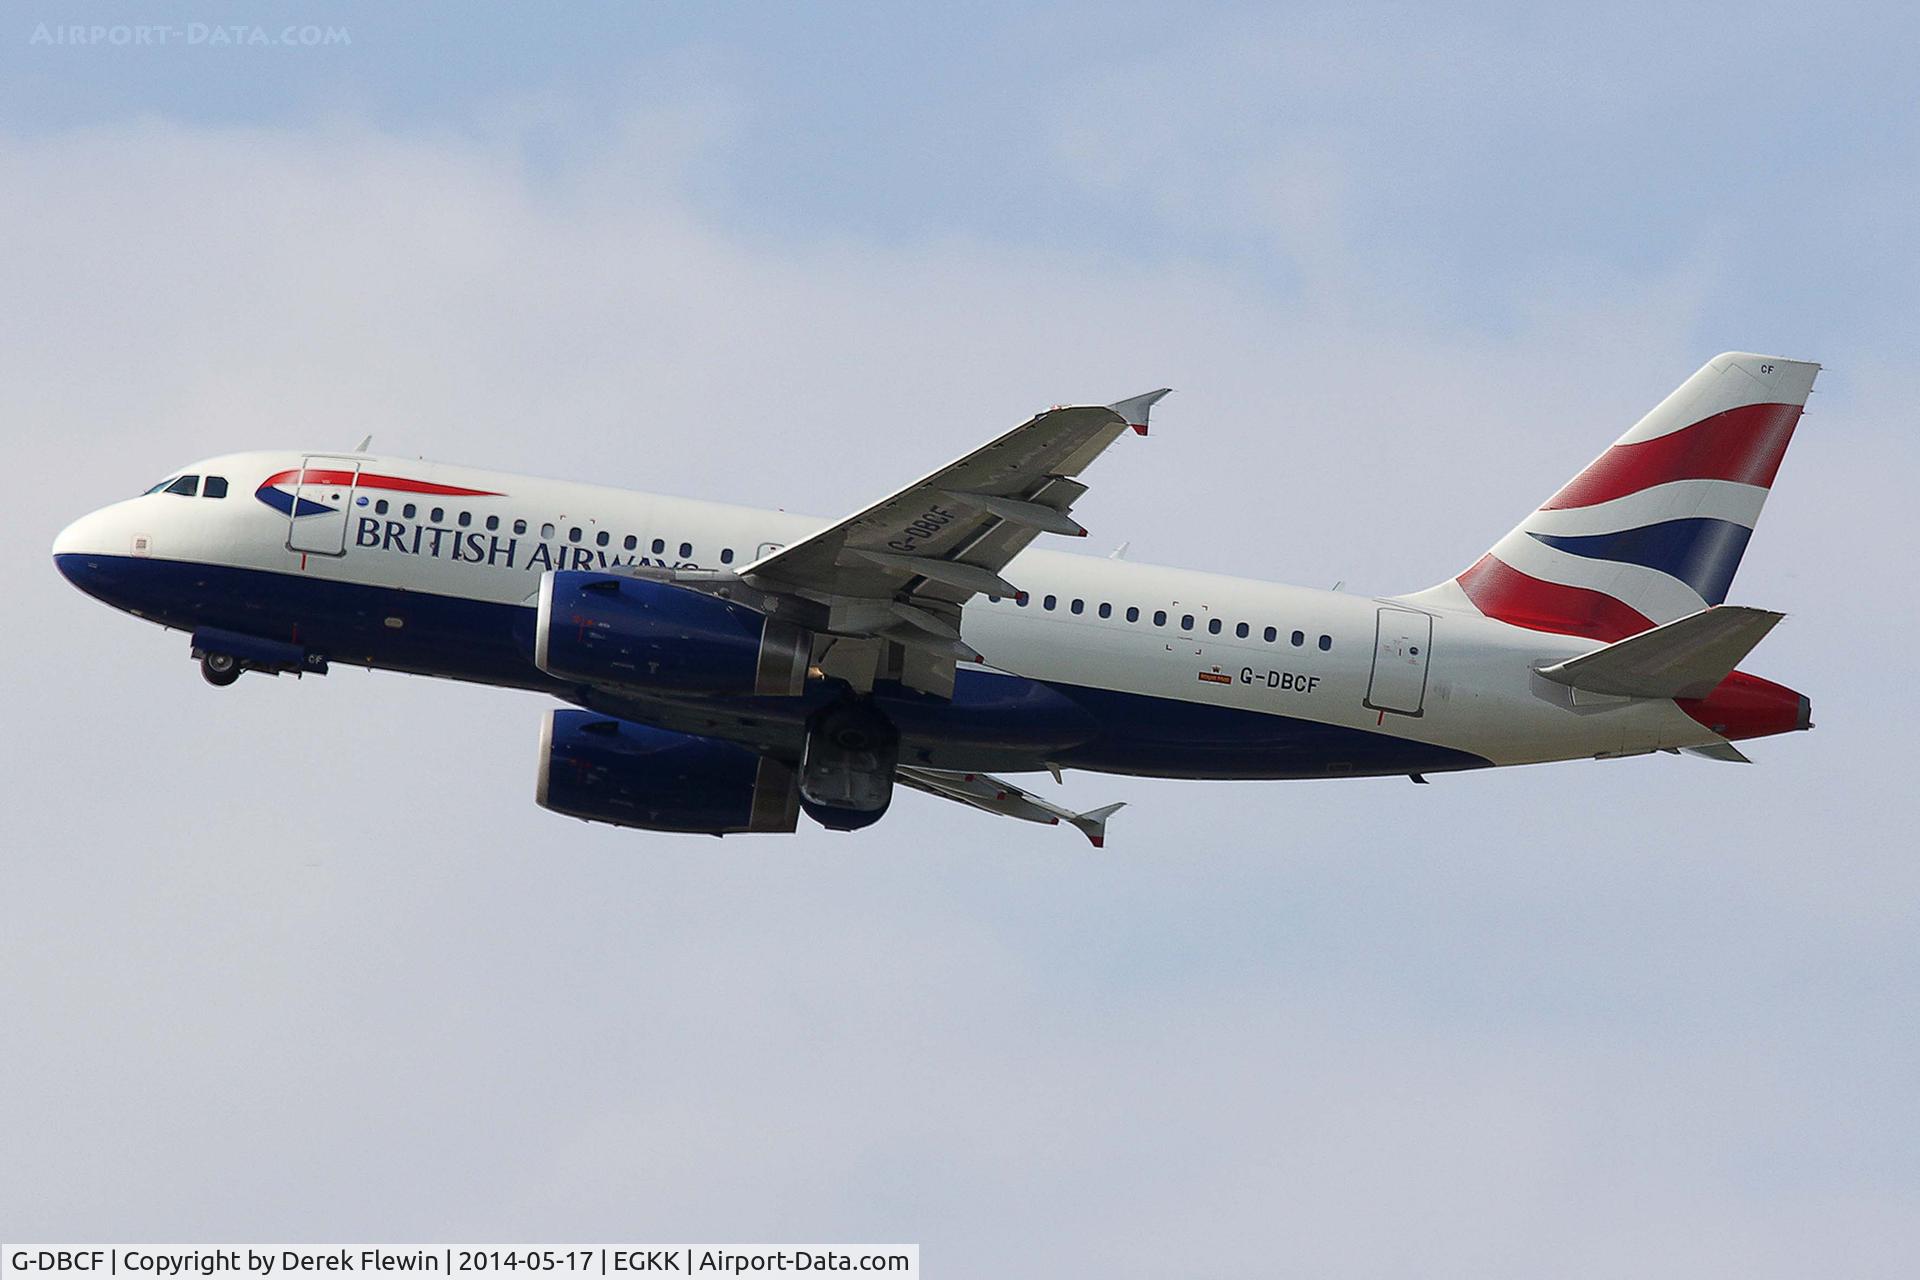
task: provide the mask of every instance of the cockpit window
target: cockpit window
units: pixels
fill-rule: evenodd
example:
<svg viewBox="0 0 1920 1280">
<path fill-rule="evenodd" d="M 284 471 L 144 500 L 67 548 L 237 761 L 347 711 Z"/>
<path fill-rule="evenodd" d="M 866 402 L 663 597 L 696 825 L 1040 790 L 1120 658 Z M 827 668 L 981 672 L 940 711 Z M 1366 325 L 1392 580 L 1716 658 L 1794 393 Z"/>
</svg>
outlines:
<svg viewBox="0 0 1920 1280">
<path fill-rule="evenodd" d="M 220 499 L 227 497 L 228 483 L 226 477 L 216 476 L 208 476 L 205 481 L 202 493 L 202 497 Z"/>
<path fill-rule="evenodd" d="M 196 495 L 198 489 L 199 477 L 195 475 L 183 475 L 167 486 L 164 492 L 191 497 Z"/>
<path fill-rule="evenodd" d="M 153 485 L 144 492 L 142 496 L 149 495 L 160 492 L 168 488 L 169 485 L 173 483 L 174 477 L 169 477 Z"/>
</svg>

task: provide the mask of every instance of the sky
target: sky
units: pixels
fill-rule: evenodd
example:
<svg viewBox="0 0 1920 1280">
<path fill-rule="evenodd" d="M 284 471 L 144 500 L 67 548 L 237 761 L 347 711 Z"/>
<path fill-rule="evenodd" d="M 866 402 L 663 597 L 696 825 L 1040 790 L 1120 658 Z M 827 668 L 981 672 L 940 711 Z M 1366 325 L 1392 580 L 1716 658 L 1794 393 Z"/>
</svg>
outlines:
<svg viewBox="0 0 1920 1280">
<path fill-rule="evenodd" d="M 1538 6 L 660 5 L 501 9 L 316 3 L 258 8 L 264 44 L 212 39 L 236 14 L 198 4 L 15 8 L 0 24 L 0 419 L 20 481 L 3 507 L 6 878 L 0 897 L 0 1235 L 12 1240 L 916 1240 L 939 1276 L 1250 1274 L 1906 1276 L 1920 1241 L 1920 1036 L 1913 693 L 1898 637 L 1920 632 L 1912 506 L 1920 129 L 1910 8 L 1659 5 L 1561 13 Z M 1207 784 L 1073 775 L 1047 793 L 1079 808 L 1125 799 L 1106 848 L 908 795 L 871 831 L 712 841 L 573 824 L 532 804 L 540 697 L 363 671 L 205 687 L 178 636 L 107 611 L 60 580 L 47 551 L 61 526 L 200 457 L 236 449 L 346 446 L 831 515 L 849 512 L 1053 403 L 1102 402 L 1169 384 L 1152 436 L 1110 450 L 1076 511 L 1100 553 L 1372 594 L 1415 590 L 1456 573 L 1707 358 L 1737 348 L 1826 365 L 1730 599 L 1790 614 L 1747 665 L 1812 696 L 1817 731 L 1751 744 L 1751 768 L 1664 756 L 1403 780 Z M 166 26 L 167 44 L 57 35 L 74 23 Z"/>
</svg>

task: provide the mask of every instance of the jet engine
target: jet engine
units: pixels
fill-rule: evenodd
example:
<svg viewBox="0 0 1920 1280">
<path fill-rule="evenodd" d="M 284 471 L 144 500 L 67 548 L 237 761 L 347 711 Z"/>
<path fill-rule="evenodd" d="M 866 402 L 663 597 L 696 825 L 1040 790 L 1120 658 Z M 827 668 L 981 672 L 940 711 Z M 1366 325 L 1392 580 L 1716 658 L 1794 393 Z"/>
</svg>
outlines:
<svg viewBox="0 0 1920 1280">
<path fill-rule="evenodd" d="M 797 787 L 793 769 L 777 760 L 722 741 L 668 731 L 572 709 L 554 709 L 543 722 L 536 800 L 542 807 L 576 818 L 650 830 L 720 835 L 750 832 L 792 832 L 797 826 Z"/>
<path fill-rule="evenodd" d="M 678 693 L 798 695 L 804 686 L 812 641 L 811 633 L 736 602 L 664 581 L 585 571 L 549 571 L 541 578 L 533 657 L 538 668 L 561 679 Z"/>
</svg>

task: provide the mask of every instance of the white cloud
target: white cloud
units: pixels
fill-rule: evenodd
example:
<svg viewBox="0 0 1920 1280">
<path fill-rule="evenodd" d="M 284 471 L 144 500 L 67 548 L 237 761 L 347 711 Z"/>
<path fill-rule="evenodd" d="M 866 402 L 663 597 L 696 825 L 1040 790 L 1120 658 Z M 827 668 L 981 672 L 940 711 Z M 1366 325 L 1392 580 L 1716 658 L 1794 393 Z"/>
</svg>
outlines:
<svg viewBox="0 0 1920 1280">
<path fill-rule="evenodd" d="M 22 482 L 5 508 L 13 730 L 0 757 L 15 788 L 0 1011 L 21 1050 L 0 1057 L 0 1128 L 15 1136 L 0 1192 L 23 1236 L 678 1235 L 926 1239 L 928 1265 L 961 1273 L 1160 1274 L 1210 1260 L 1352 1272 L 1793 1273 L 1853 1242 L 1858 1272 L 1890 1269 L 1915 1206 L 1910 1032 L 1884 1016 L 1913 978 L 1905 718 L 1902 485 L 1914 445 L 1892 429 L 1911 366 L 1851 368 L 1790 459 L 1741 589 L 1801 613 L 1760 656 L 1814 694 L 1825 733 L 1760 746 L 1753 771 L 1662 759 L 1404 784 L 1221 786 L 1075 778 L 1071 796 L 1133 800 L 1099 858 L 1056 831 L 1008 830 L 909 798 L 871 835 L 707 842 L 584 828 L 533 808 L 534 698 L 357 672 L 207 692 L 168 638 L 74 596 L 41 559 L 57 525 L 195 456 L 256 444 L 349 443 L 371 429 L 384 449 L 835 513 L 1047 404 L 1176 384 L 1161 428 L 1102 463 L 1083 513 L 1102 541 L 1134 540 L 1135 556 L 1378 591 L 1415 587 L 1460 567 L 1700 361 L 1694 322 L 1724 278 L 1716 261 L 1526 294 L 1508 332 L 1466 329 L 1380 303 L 1377 281 L 1334 270 L 1293 298 L 1195 261 L 1136 262 L 975 242 L 777 244 L 725 229 L 688 196 L 686 174 L 731 126 L 721 117 L 637 114 L 598 148 L 531 160 L 524 141 L 565 106 L 515 116 L 476 137 L 367 128 L 191 129 L 157 119 L 0 143 L 0 234 L 15 251 L 0 327 L 0 385 Z M 1331 159 L 1310 188 L 1248 186 L 1303 255 L 1340 260 L 1348 185 Z"/>
</svg>

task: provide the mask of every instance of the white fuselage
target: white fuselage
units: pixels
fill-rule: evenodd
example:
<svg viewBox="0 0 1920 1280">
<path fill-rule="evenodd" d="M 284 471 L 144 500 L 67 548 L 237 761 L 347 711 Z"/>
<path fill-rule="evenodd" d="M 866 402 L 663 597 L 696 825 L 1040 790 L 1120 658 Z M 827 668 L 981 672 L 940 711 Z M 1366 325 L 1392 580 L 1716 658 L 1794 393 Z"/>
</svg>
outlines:
<svg viewBox="0 0 1920 1280">
<path fill-rule="evenodd" d="M 1029 549 L 1004 572 L 1027 598 L 977 596 L 964 608 L 962 633 L 985 669 L 1035 681 L 1194 707 L 1224 708 L 1445 747 L 1496 765 L 1623 754 L 1709 744 L 1719 739 L 1667 699 L 1586 698 L 1536 675 L 1533 668 L 1596 648 L 1594 641 L 1515 627 L 1460 609 L 1437 608 L 1081 555 Z M 378 588 L 404 603 L 378 621 L 387 632 L 402 633 L 437 602 L 466 601 L 531 611 L 543 572 L 641 563 L 703 568 L 738 567 L 816 530 L 824 522 L 796 515 L 404 459 L 352 457 L 362 471 L 472 495 L 367 489 L 354 492 L 338 530 L 304 524 L 256 499 L 263 480 L 312 463 L 300 453 L 251 453 L 206 460 L 187 473 L 228 481 L 222 500 L 159 492 L 117 503 L 79 521 L 62 535 L 56 553 L 265 573 L 276 592 L 306 583 Z M 1382 609 L 1431 618 L 1424 654 L 1384 653 Z M 1370 695 L 1379 659 L 1417 666 L 1414 700 L 1388 710 Z M 435 665 L 348 648 L 332 653 L 333 660 L 436 671 Z M 531 682 L 447 668 L 436 673 L 507 683 Z M 156 603 L 128 610 L 181 626 Z M 1152 773 L 1151 763 L 1125 763 L 1109 767 Z M 1334 772 L 1378 772 L 1361 763 Z M 1208 772 L 1183 763 L 1168 773 Z"/>
</svg>

